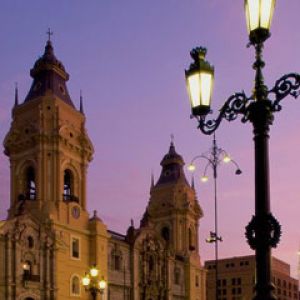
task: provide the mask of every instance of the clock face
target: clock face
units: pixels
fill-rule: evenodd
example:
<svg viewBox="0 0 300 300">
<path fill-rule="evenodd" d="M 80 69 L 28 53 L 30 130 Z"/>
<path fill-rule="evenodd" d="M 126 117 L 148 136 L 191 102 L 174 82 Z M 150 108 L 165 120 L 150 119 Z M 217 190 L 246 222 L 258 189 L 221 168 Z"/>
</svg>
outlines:
<svg viewBox="0 0 300 300">
<path fill-rule="evenodd" d="M 80 208 L 76 206 L 75 205 L 72 209 L 72 216 L 77 219 L 78 217 L 79 219 L 80 213 Z"/>
</svg>

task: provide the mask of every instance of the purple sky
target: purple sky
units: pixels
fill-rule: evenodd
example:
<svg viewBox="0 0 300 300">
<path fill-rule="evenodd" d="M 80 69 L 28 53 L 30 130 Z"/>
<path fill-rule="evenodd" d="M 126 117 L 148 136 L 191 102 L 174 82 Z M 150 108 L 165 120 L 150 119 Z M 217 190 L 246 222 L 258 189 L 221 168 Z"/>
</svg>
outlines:
<svg viewBox="0 0 300 300">
<path fill-rule="evenodd" d="M 196 155 L 205 151 L 211 146 L 211 138 L 197 131 L 195 120 L 189 120 L 190 110 L 185 86 L 184 71 L 191 61 L 189 54 L 190 49 L 199 45 L 208 47 L 207 59 L 215 66 L 215 84 L 213 106 L 216 111 L 232 92 L 244 90 L 249 94 L 253 86 L 254 72 L 251 67 L 255 51 L 245 48 L 248 41 L 242 0 L 151 0 L 103 1 L 61 0 L 43 1 L 2 0 L 0 6 L 0 39 L 1 43 L 0 72 L 0 137 L 2 141 L 9 128 L 14 91 L 14 82 L 18 82 L 20 99 L 24 99 L 31 83 L 29 71 L 36 59 L 43 53 L 48 26 L 54 31 L 53 42 L 56 55 L 64 64 L 70 75 L 68 87 L 74 103 L 79 103 L 79 90 L 83 90 L 84 102 L 88 131 L 96 150 L 88 175 L 88 205 L 90 210 L 96 209 L 110 229 L 125 232 L 131 217 L 138 224 L 148 201 L 151 169 L 157 179 L 160 173 L 160 161 L 168 149 L 171 134 L 175 135 L 176 150 L 182 155 L 187 163 Z M 283 237 L 275 255 L 291 264 L 293 275 L 297 274 L 297 251 L 300 244 L 299 226 L 300 198 L 299 172 L 300 168 L 299 152 L 300 102 L 286 98 L 283 111 L 275 116 L 275 122 L 271 129 L 270 153 L 271 165 L 271 196 L 273 213 L 279 219 L 283 229 Z M 219 168 L 219 225 L 224 241 L 220 246 L 220 257 L 244 255 L 251 253 L 244 239 L 244 227 L 250 219 L 254 208 L 254 171 L 252 127 L 237 120 L 231 123 L 223 122 L 217 133 L 218 144 L 233 156 L 243 169 L 243 175 L 235 176 L 233 167 L 226 166 Z M 299 0 L 277 1 L 272 30 L 272 37 L 266 43 L 264 56 L 266 62 L 265 75 L 267 84 L 271 87 L 277 78 L 286 73 L 300 70 Z M 204 239 L 213 228 L 213 182 L 204 185 L 196 178 L 196 185 L 199 201 L 205 215 L 201 222 L 200 235 L 202 261 L 214 258 L 213 246 L 205 244 Z M 5 217 L 9 202 L 9 165 L 6 157 L 0 153 L 0 198 L 1 218 Z"/>
</svg>

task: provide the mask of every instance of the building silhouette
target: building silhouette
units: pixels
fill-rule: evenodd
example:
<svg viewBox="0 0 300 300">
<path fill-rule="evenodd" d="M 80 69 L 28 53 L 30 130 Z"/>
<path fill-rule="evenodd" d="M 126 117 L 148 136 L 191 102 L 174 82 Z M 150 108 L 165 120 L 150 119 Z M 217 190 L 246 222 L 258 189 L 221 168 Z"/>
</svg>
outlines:
<svg viewBox="0 0 300 300">
<path fill-rule="evenodd" d="M 69 94 L 66 83 L 70 77 L 62 64 L 56 57 L 49 36 L 44 53 L 35 63 L 30 72 L 33 82 L 24 101 L 19 101 L 17 90 L 12 115 L 11 127 L 4 140 L 4 150 L 10 162 L 11 196 L 7 219 L 0 223 L 0 299 L 36 300 L 41 299 L 57 300 L 76 299 L 90 299 L 81 284 L 81 279 L 86 271 L 95 263 L 99 268 L 100 274 L 109 284 L 102 299 L 121 300 L 177 300 L 182 299 L 205 300 L 205 271 L 200 262 L 198 241 L 199 221 L 202 216 L 202 211 L 197 200 L 194 188 L 187 182 L 183 169 L 184 162 L 182 157 L 176 153 L 173 142 L 161 162 L 162 170 L 157 182 L 152 181 L 149 201 L 139 226 L 135 228 L 133 222 L 124 235 L 109 230 L 95 212 L 91 217 L 87 211 L 86 178 L 88 167 L 92 160 L 94 152 L 93 146 L 85 127 L 86 118 L 81 101 L 79 110 L 75 107 Z"/>
</svg>

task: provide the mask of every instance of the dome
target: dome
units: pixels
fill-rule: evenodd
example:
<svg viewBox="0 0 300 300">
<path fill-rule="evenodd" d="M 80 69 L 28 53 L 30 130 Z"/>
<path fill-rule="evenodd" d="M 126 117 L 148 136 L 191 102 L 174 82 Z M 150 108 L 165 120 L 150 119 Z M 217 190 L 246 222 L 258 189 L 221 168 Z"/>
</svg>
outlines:
<svg viewBox="0 0 300 300">
<path fill-rule="evenodd" d="M 64 67 L 62 63 L 56 58 L 52 44 L 50 40 L 48 40 L 46 45 L 45 47 L 45 51 L 42 57 L 39 58 L 35 63 L 33 69 L 31 69 L 30 73 L 33 78 L 39 71 L 43 70 L 46 66 L 47 65 L 52 65 L 57 67 L 58 68 L 68 76 L 66 76 L 68 79 L 69 75 L 66 72 Z"/>
<path fill-rule="evenodd" d="M 175 183 L 180 180 L 182 180 L 186 183 L 188 184 L 187 180 L 186 180 L 183 168 L 184 164 L 184 161 L 181 155 L 180 155 L 176 152 L 175 147 L 173 142 L 171 142 L 168 153 L 164 156 L 161 162 L 162 170 L 158 181 L 155 186 L 156 187 L 165 184 L 171 183 Z"/>
<path fill-rule="evenodd" d="M 55 96 L 71 106 L 75 108 L 67 89 L 66 82 L 69 78 L 69 75 L 66 71 L 64 66 L 61 61 L 56 58 L 52 44 L 49 39 L 46 44 L 44 54 L 39 58 L 36 61 L 33 68 L 30 70 L 30 74 L 33 79 L 32 85 L 25 99 L 25 102 L 38 98 L 47 94 L 51 94 Z"/>
</svg>

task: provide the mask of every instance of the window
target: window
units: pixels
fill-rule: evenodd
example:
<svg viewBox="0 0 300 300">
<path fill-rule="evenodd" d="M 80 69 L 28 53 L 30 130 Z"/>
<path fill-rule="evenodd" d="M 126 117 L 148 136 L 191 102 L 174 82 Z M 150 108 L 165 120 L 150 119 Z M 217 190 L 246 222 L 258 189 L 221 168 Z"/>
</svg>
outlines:
<svg viewBox="0 0 300 300">
<path fill-rule="evenodd" d="M 237 278 L 237 284 L 240 285 L 241 285 L 242 279 L 241 278 Z"/>
<path fill-rule="evenodd" d="M 151 254 L 149 257 L 148 265 L 149 273 L 152 273 L 154 270 L 154 258 Z"/>
<path fill-rule="evenodd" d="M 281 280 L 279 279 L 277 279 L 277 285 L 280 286 L 281 286 Z"/>
<path fill-rule="evenodd" d="M 72 297 L 73 296 L 80 296 L 80 280 L 79 276 L 75 275 L 74 274 L 71 278 L 71 286 L 70 288 Z"/>
<path fill-rule="evenodd" d="M 191 228 L 190 227 L 188 232 L 189 240 L 189 248 L 190 250 L 194 250 L 195 249 L 193 241 L 193 233 Z"/>
<path fill-rule="evenodd" d="M 226 286 L 227 284 L 227 283 L 226 279 L 223 279 L 222 282 L 223 286 Z"/>
<path fill-rule="evenodd" d="M 34 239 L 30 236 L 28 236 L 27 241 L 28 248 L 31 249 L 34 247 Z"/>
<path fill-rule="evenodd" d="M 35 172 L 33 167 L 28 167 L 26 171 L 26 183 L 25 190 L 26 188 L 25 195 L 26 199 L 29 200 L 35 200 L 36 198 L 36 187 L 35 176 Z"/>
<path fill-rule="evenodd" d="M 165 241 L 168 241 L 166 242 L 170 241 L 170 232 L 169 228 L 165 226 L 166 227 L 163 227 L 161 231 L 161 235 Z"/>
<path fill-rule="evenodd" d="M 119 271 L 121 271 L 122 267 L 122 253 L 116 246 L 116 248 L 112 250 L 111 255 L 111 266 L 112 270 Z"/>
<path fill-rule="evenodd" d="M 72 258 L 79 259 L 80 257 L 80 242 L 79 238 L 73 237 L 71 239 L 71 254 Z"/>
<path fill-rule="evenodd" d="M 66 202 L 67 201 L 72 199 L 72 183 L 73 179 L 72 172 L 68 169 L 67 168 L 64 172 L 64 187 L 63 198 Z"/>
<path fill-rule="evenodd" d="M 179 285 L 180 283 L 180 269 L 177 267 L 175 267 L 174 270 L 174 283 L 175 285 Z"/>
<path fill-rule="evenodd" d="M 232 285 L 235 285 L 236 283 L 236 279 L 234 278 L 232 278 Z"/>
<path fill-rule="evenodd" d="M 198 287 L 199 287 L 199 277 L 200 276 L 196 275 L 195 280 L 195 286 Z"/>
</svg>

